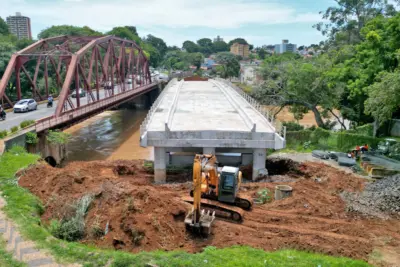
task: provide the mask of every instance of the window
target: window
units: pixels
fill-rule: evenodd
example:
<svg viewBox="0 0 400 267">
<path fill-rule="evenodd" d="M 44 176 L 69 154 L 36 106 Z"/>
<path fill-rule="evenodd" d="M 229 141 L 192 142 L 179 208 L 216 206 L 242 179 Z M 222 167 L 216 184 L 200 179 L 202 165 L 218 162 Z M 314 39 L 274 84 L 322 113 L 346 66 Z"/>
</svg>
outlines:
<svg viewBox="0 0 400 267">
<path fill-rule="evenodd" d="M 232 174 L 224 174 L 223 185 L 223 189 L 230 190 L 234 189 L 234 184 L 235 176 Z"/>
</svg>

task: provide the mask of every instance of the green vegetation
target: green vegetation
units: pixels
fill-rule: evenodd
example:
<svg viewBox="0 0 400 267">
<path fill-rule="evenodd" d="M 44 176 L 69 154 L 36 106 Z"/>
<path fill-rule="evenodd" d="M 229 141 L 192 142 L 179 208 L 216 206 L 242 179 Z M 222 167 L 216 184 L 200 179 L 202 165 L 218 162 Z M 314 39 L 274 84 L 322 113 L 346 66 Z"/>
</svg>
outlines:
<svg viewBox="0 0 400 267">
<path fill-rule="evenodd" d="M 271 191 L 270 193 L 269 189 L 265 188 L 266 189 L 263 189 L 257 192 L 257 196 L 258 196 L 257 200 L 263 204 L 264 204 L 271 201 L 272 197 L 271 199 Z"/>
<path fill-rule="evenodd" d="M 3 130 L 1 131 L 0 132 L 0 139 L 1 139 L 7 136 L 8 133 L 7 130 Z"/>
<path fill-rule="evenodd" d="M 58 130 L 53 131 L 51 130 L 50 130 L 46 137 L 49 142 L 53 144 L 67 144 L 69 140 L 70 136 L 70 134 L 62 132 Z"/>
<path fill-rule="evenodd" d="M 71 241 L 77 241 L 83 238 L 85 231 L 85 217 L 89 207 L 93 199 L 92 195 L 84 195 L 80 200 L 75 203 L 70 207 L 71 209 L 68 217 L 64 217 L 60 222 L 56 221 L 52 221 L 50 225 L 50 232 L 56 237 L 64 240 Z"/>
<path fill-rule="evenodd" d="M 351 131 L 334 132 L 318 128 L 313 131 L 309 130 L 293 131 L 288 131 L 286 137 L 286 151 L 310 152 L 315 149 L 328 150 L 341 151 L 345 152 L 352 149 L 357 145 L 362 145 L 366 143 L 371 147 L 375 148 L 382 139 L 363 134 L 368 127 L 364 126 Z M 360 128 L 359 132 L 356 131 Z"/>
<path fill-rule="evenodd" d="M 38 137 L 36 133 L 32 132 L 28 132 L 27 134 L 26 132 L 26 143 L 29 144 L 37 144 L 38 142 Z"/>
<path fill-rule="evenodd" d="M 11 254 L 6 251 L 6 242 L 1 239 L 0 240 L 0 266 L 5 267 L 22 267 L 27 266 L 27 264 L 17 261 L 13 258 Z"/>
<path fill-rule="evenodd" d="M 36 122 L 33 120 L 24 120 L 24 121 L 20 123 L 20 125 L 21 129 L 22 129 L 29 126 L 34 124 Z"/>
<path fill-rule="evenodd" d="M 17 126 L 13 126 L 11 129 L 11 133 L 16 133 L 19 129 L 19 127 Z"/>
<path fill-rule="evenodd" d="M 59 259 L 65 262 L 79 262 L 87 266 L 105 266 L 111 262 L 111 266 L 145 266 L 148 262 L 161 266 L 264 266 L 268 265 L 275 266 L 359 266 L 370 266 L 364 262 L 345 258 L 338 258 L 311 253 L 291 250 L 285 250 L 273 252 L 266 252 L 262 250 L 238 246 L 222 249 L 218 249 L 214 247 L 207 247 L 202 253 L 192 254 L 180 251 L 168 252 L 158 251 L 133 254 L 118 251 L 97 249 L 93 247 L 73 242 L 68 242 L 53 238 L 49 232 L 59 228 L 59 223 L 54 220 L 47 229 L 41 226 L 40 217 L 44 209 L 38 198 L 34 196 L 26 190 L 18 186 L 14 177 L 15 171 L 34 163 L 40 158 L 36 155 L 27 154 L 22 148 L 15 147 L 0 157 L 0 189 L 9 204 L 3 209 L 11 219 L 20 226 L 21 234 L 28 239 L 35 240 L 39 247 L 47 248 Z M 135 238 L 140 243 L 140 233 L 136 233 Z M 7 262 L 8 257 L 0 257 L 0 264 L 4 258 Z M 82 205 L 81 211 L 85 211 L 86 205 Z"/>
</svg>

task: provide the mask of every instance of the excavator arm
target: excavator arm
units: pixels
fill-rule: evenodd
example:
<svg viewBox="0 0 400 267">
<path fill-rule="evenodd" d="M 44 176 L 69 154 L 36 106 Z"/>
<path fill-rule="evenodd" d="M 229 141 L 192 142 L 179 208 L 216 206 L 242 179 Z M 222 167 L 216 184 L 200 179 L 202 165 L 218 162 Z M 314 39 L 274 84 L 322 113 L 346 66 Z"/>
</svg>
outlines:
<svg viewBox="0 0 400 267">
<path fill-rule="evenodd" d="M 197 154 L 195 157 L 193 167 L 193 206 L 191 211 L 187 215 L 185 219 L 185 224 L 187 229 L 195 232 L 202 233 L 208 235 L 211 231 L 211 226 L 215 218 L 215 212 L 210 213 L 210 211 L 201 210 L 201 201 L 203 173 L 203 165 L 205 157 L 202 155 Z"/>
</svg>

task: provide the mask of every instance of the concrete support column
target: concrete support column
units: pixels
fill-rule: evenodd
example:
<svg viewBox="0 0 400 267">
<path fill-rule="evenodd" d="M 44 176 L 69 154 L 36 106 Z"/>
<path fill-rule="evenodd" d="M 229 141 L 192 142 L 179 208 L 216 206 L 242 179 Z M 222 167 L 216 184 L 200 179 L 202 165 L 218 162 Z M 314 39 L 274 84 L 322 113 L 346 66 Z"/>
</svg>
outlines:
<svg viewBox="0 0 400 267">
<path fill-rule="evenodd" d="M 268 172 L 266 168 L 265 169 L 266 157 L 266 149 L 262 148 L 255 148 L 257 149 L 253 149 L 253 172 L 252 177 L 253 181 L 260 177 L 261 176 L 267 176 L 268 174 Z"/>
<path fill-rule="evenodd" d="M 154 175 L 155 183 L 165 183 L 166 181 L 166 151 L 164 147 L 154 147 Z"/>
<path fill-rule="evenodd" d="M 204 147 L 203 150 L 203 154 L 211 154 L 215 155 L 215 148 L 208 147 Z"/>
</svg>

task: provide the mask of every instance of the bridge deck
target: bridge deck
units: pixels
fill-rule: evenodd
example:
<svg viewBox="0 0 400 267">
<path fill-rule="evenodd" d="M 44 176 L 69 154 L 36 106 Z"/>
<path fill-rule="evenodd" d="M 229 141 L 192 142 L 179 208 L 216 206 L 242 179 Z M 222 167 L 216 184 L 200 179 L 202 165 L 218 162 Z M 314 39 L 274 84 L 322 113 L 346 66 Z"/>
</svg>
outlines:
<svg viewBox="0 0 400 267">
<path fill-rule="evenodd" d="M 165 122 L 168 122 L 168 126 L 171 131 L 227 131 L 250 132 L 256 123 L 256 132 L 274 133 L 275 129 L 265 118 L 234 90 L 224 84 L 214 80 L 210 80 L 206 82 L 202 81 L 179 82 L 174 85 L 167 88 L 163 95 L 157 108 L 152 116 L 147 129 L 149 131 L 163 131 L 165 128 Z"/>
</svg>

